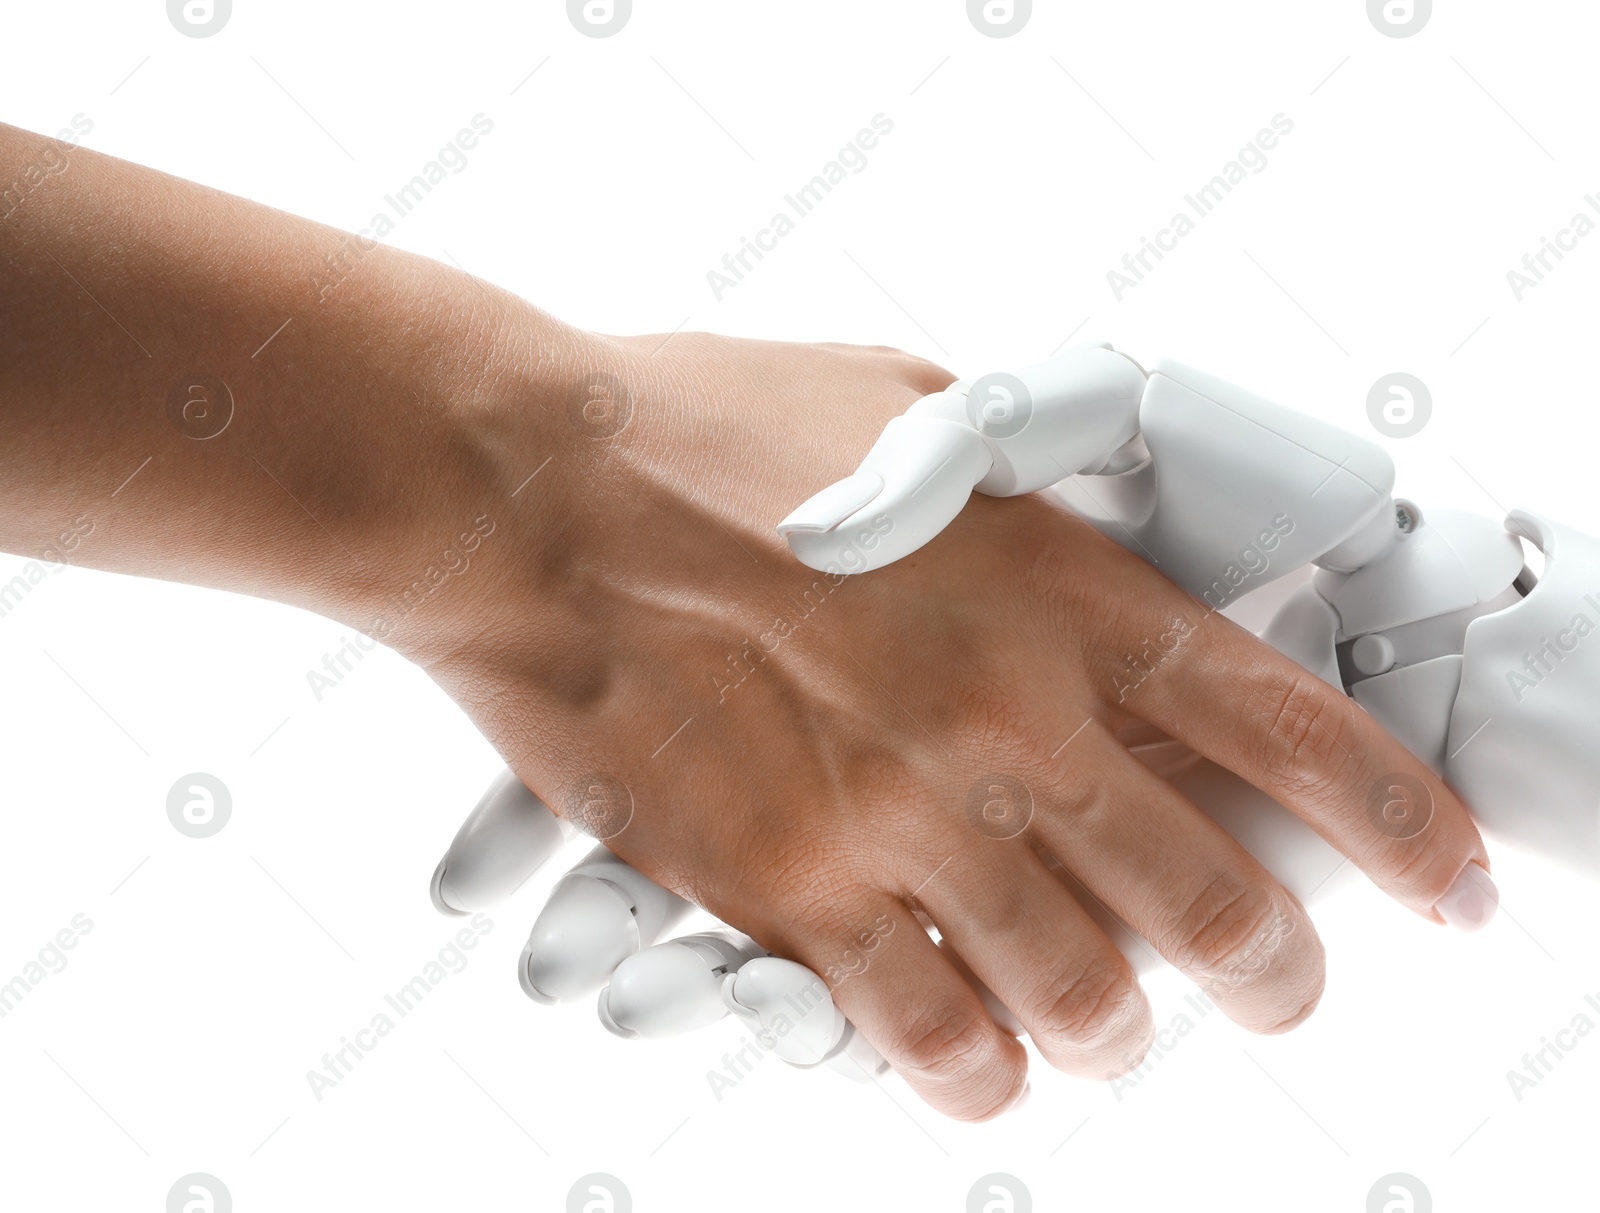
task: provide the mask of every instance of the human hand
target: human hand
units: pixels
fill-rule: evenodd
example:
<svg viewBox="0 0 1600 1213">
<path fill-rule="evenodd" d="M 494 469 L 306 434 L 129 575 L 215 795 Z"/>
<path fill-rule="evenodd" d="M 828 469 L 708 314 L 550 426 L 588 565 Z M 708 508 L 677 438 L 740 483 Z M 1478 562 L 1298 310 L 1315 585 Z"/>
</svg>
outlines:
<svg viewBox="0 0 1600 1213">
<path fill-rule="evenodd" d="M 476 418 L 482 448 L 495 451 L 500 489 L 541 488 L 462 590 L 473 605 L 457 613 L 481 634 L 423 662 L 485 729 L 532 789 L 558 808 L 598 778 L 625 791 L 630 815 L 599 830 L 618 855 L 778 951 L 823 973 L 843 1011 L 933 1105 L 954 1116 L 983 1119 L 1014 1102 L 1023 1084 L 1024 1056 L 912 916 L 925 910 L 950 946 L 1018 1017 L 1047 1059 L 1068 1072 L 1107 1079 L 1138 1063 L 1153 1031 L 1150 1010 L 1126 962 L 1091 918 L 1109 906 L 1252 1031 L 1285 1031 L 1309 1014 L 1322 990 L 1322 948 L 1301 906 L 1226 834 L 1130 757 L 1116 735 L 1137 722 L 1113 694 L 1125 655 L 1166 634 L 1180 643 L 1136 699 L 1142 718 L 1227 766 L 1298 812 L 1402 902 L 1426 916 L 1483 846 L 1457 800 L 1346 698 L 1183 594 L 1139 561 L 1040 498 L 975 499 L 948 532 L 915 556 L 864 578 L 827 577 L 796 566 L 770 528 L 794 503 L 849 469 L 888 419 L 953 377 L 896 351 L 747 342 L 699 335 L 577 341 L 566 391 L 544 392 L 541 422 L 515 391 Z M 1436 795 L 1435 828 L 1406 841 L 1375 830 L 1364 809 L 1372 781 L 1395 770 L 1420 777 Z M 1023 788 L 1032 818 L 997 824 L 984 814 L 994 786 Z M 1094 903 L 1084 910 L 1048 859 L 1056 857 Z M 553 413 L 573 422 L 565 435 L 547 425 Z"/>
</svg>

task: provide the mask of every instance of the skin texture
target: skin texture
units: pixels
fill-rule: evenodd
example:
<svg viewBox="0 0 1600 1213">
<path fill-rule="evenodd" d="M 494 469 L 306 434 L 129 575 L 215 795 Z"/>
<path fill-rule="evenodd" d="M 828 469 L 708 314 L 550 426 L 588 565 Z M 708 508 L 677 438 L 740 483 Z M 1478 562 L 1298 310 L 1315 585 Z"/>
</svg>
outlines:
<svg viewBox="0 0 1600 1213">
<path fill-rule="evenodd" d="M 1052 1066 L 1101 1080 L 1137 1065 L 1154 1033 L 1150 1007 L 1126 963 L 1084 908 L 1113 910 L 1251 1031 L 1282 1032 L 1310 1015 L 1323 989 L 1323 949 L 1303 908 L 1230 838 L 1126 752 L 1129 728 L 1165 733 L 1242 775 L 1302 816 L 1399 902 L 1425 918 L 1470 860 L 1488 866 L 1481 840 L 1454 794 L 1350 702 L 1043 498 L 975 499 L 947 531 L 914 556 L 861 578 L 818 575 L 792 559 L 773 525 L 818 488 L 850 472 L 887 420 L 954 378 L 936 365 L 888 348 L 767 343 L 696 334 L 623 338 L 580 332 L 461 272 L 107 157 L 0 126 L 0 178 L 42 159 L 64 162 L 0 222 L 0 548 L 21 554 L 237 590 L 321 611 L 382 640 L 430 671 L 541 798 L 561 811 L 601 778 L 626 789 L 632 815 L 608 845 L 647 874 L 827 978 L 837 1003 L 929 1103 L 954 1118 L 985 1119 L 1016 1103 L 1025 1087 L 1026 1056 L 919 922 L 921 914 L 1021 1022 Z M 1426 830 L 1393 839 L 1367 817 L 1368 791 L 1390 772 L 1414 775 L 1435 798 Z M 1177 632 L 1184 640 L 1137 689 L 1135 718 L 1117 703 L 1125 656 Z M 1026 790 L 1018 816 L 996 815 L 994 788 Z M 195 381 L 226 383 L 232 413 L 210 387 L 193 407 Z M 84 517 L 93 528 L 63 552 L 61 534 Z"/>
</svg>

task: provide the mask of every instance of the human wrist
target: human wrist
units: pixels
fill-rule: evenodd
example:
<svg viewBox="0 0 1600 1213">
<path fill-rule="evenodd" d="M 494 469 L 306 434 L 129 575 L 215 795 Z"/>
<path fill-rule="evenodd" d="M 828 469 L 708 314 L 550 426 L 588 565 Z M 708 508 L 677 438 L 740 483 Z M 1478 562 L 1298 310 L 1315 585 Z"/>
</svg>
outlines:
<svg viewBox="0 0 1600 1213">
<path fill-rule="evenodd" d="M 485 643 L 500 629 L 524 631 L 529 617 L 555 605 L 565 566 L 583 529 L 573 527 L 596 474 L 596 443 L 606 436 L 583 421 L 582 388 L 599 377 L 617 384 L 622 360 L 606 339 L 580 330 L 496 289 L 467 302 L 458 344 L 445 358 L 433 388 L 444 396 L 438 424 L 418 425 L 418 440 L 404 456 L 424 488 L 418 507 L 400 512 L 387 542 L 382 576 L 361 588 L 340 615 L 430 669 L 470 644 Z M 468 292 L 489 289 L 466 279 L 457 286 Z"/>
</svg>

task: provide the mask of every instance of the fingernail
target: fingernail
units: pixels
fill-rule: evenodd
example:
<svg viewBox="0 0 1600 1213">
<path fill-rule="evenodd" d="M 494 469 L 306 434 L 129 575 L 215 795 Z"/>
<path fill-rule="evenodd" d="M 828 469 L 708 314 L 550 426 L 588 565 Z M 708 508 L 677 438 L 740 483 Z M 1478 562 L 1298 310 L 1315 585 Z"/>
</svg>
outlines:
<svg viewBox="0 0 1600 1213">
<path fill-rule="evenodd" d="M 1023 1088 L 1012 1104 L 1008 1106 L 1007 1112 L 1015 1112 L 1024 1106 L 1028 1101 L 1031 1095 L 1031 1079 L 1025 1081 Z"/>
<path fill-rule="evenodd" d="M 1467 932 L 1477 931 L 1487 925 L 1496 913 L 1499 898 L 1498 889 L 1485 869 L 1474 860 L 1463 869 L 1447 892 L 1434 907 L 1447 924 Z"/>
</svg>

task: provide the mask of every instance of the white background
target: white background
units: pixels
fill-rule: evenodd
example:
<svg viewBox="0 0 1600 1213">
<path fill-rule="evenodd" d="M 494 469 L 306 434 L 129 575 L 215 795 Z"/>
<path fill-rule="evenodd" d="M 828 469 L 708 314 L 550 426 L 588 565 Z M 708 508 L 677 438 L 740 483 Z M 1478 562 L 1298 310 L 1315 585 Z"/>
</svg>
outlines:
<svg viewBox="0 0 1600 1213">
<path fill-rule="evenodd" d="M 1595 533 L 1592 331 L 1600 238 L 1585 241 L 1519 303 L 1505 275 L 1600 190 L 1592 89 L 1598 19 L 1583 3 L 1449 3 L 1412 38 L 1380 37 L 1360 1 L 1129 4 L 1044 2 L 1015 37 L 980 37 L 958 0 L 883 3 L 642 0 L 617 36 L 580 37 L 556 1 L 438 6 L 238 0 L 226 29 L 203 40 L 178 35 L 158 0 L 6 5 L 0 115 L 43 133 L 89 117 L 88 146 L 353 230 L 479 112 L 495 129 L 390 239 L 487 277 L 578 323 L 612 332 L 703 328 L 742 335 L 900 344 L 968 374 L 1050 355 L 1072 334 L 1189 362 L 1370 436 L 1365 395 L 1381 374 L 1406 370 L 1430 386 L 1435 415 L 1417 437 L 1388 442 L 1408 497 L 1490 513 L 1521 504 Z M 0 884 L 0 983 L 81 912 L 95 927 L 0 1026 L 0 1125 L 7 1207 L 160 1210 L 176 1177 L 197 1170 L 223 1178 L 238 1209 L 561 1208 L 576 1177 L 603 1170 L 627 1183 L 636 1209 L 961 1209 L 980 1174 L 1016 1175 L 1041 1209 L 1363 1210 L 1373 1181 L 1396 1170 L 1422 1178 L 1439 1210 L 1563 1209 L 1591 1202 L 1600 1033 L 1518 1102 L 1505 1074 L 1600 994 L 1592 931 L 1596 887 L 1500 848 L 1494 856 L 1506 914 L 1477 938 L 1431 928 L 1360 885 L 1319 908 L 1330 979 L 1318 1014 L 1287 1038 L 1253 1039 L 1213 1013 L 1123 1097 L 1035 1066 L 1033 1099 L 1022 1113 L 978 1127 L 938 1119 L 896 1078 L 862 1089 L 769 1061 L 718 1102 L 705 1077 L 741 1035 L 730 1025 L 648 1048 L 610 1038 L 586 1008 L 536 1008 L 516 988 L 512 965 L 552 871 L 503 909 L 471 959 L 318 1103 L 304 1077 L 451 939 L 426 897 L 426 878 L 499 759 L 421 673 L 381 650 L 317 703 L 304 676 L 346 633 L 322 618 L 226 594 L 71 569 L 53 575 L 0 621 L 6 877 Z M 1280 112 L 1295 128 L 1246 181 L 1121 303 L 1104 275 Z M 833 194 L 719 303 L 704 276 L 879 112 L 895 129 Z M 164 814 L 168 787 L 189 771 L 213 772 L 233 790 L 233 819 L 208 841 L 181 837 Z M 1171 974 L 1150 984 L 1160 1023 L 1181 1010 L 1184 988 Z"/>
</svg>

